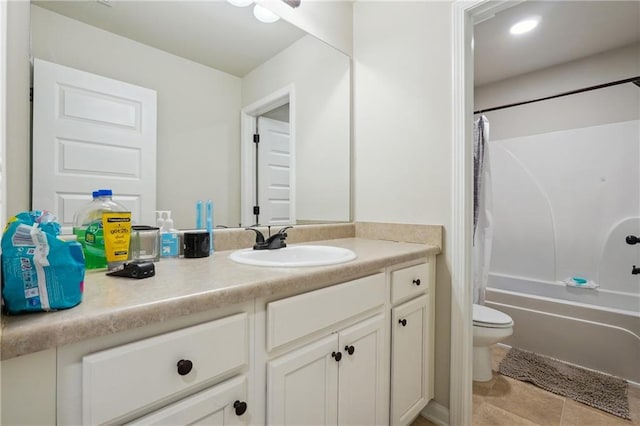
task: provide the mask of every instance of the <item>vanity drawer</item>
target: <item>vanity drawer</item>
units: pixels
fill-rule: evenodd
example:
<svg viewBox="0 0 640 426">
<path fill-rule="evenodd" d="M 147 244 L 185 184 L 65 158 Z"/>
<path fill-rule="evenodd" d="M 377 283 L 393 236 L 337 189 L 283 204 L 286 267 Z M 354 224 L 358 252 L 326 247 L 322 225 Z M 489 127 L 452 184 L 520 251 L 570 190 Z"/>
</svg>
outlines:
<svg viewBox="0 0 640 426">
<path fill-rule="evenodd" d="M 104 423 L 172 395 L 242 368 L 248 365 L 248 313 L 243 313 L 168 333 L 88 355 L 82 358 L 82 399 L 84 424 L 99 424 Z"/>
<path fill-rule="evenodd" d="M 383 272 L 352 281 L 269 303 L 267 307 L 267 347 L 269 351 L 280 346 L 338 323 L 356 315 L 384 304 L 385 300 L 385 281 Z"/>
<path fill-rule="evenodd" d="M 181 400 L 125 425 L 128 426 L 175 425 L 190 425 L 194 424 L 203 425 L 232 425 L 237 426 L 247 424 L 249 414 L 242 411 L 242 408 L 247 409 L 247 379 L 243 376 L 238 376 Z M 235 408 L 236 403 L 245 405 L 243 407 Z"/>
<path fill-rule="evenodd" d="M 430 281 L 432 278 L 433 261 L 427 261 L 427 262 L 397 270 L 391 272 L 391 300 L 392 304 L 422 294 L 427 293 L 430 286 Z"/>
</svg>

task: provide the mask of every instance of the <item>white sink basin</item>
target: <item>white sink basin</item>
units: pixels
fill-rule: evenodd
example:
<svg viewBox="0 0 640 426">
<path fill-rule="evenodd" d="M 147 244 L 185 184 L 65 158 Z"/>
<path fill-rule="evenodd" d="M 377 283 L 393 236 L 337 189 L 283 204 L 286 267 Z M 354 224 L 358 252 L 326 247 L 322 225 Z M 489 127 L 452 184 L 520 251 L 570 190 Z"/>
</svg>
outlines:
<svg viewBox="0 0 640 426">
<path fill-rule="evenodd" d="M 272 250 L 260 250 L 246 249 L 235 251 L 229 256 L 231 260 L 244 264 L 260 266 L 283 267 L 294 267 L 317 266 L 336 264 L 347 262 L 356 258 L 356 254 L 352 251 L 348 249 L 330 246 L 308 245 L 298 245 Z"/>
</svg>

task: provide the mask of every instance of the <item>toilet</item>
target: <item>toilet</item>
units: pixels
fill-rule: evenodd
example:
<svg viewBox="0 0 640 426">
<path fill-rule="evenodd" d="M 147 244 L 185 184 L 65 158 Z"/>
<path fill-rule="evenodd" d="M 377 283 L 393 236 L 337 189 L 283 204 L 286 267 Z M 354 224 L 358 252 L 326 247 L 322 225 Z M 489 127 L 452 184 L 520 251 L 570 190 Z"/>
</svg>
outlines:
<svg viewBox="0 0 640 426">
<path fill-rule="evenodd" d="M 491 380 L 492 376 L 490 346 L 501 341 L 509 336 L 513 333 L 513 320 L 509 315 L 494 309 L 481 305 L 473 304 L 473 381 L 478 381 L 482 382 Z"/>
</svg>

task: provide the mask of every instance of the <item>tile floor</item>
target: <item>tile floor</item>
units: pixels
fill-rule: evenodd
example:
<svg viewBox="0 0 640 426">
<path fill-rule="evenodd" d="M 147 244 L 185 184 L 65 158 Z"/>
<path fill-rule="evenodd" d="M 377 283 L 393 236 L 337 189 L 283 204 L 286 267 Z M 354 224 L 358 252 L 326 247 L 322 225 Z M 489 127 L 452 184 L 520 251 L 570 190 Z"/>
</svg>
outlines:
<svg viewBox="0 0 640 426">
<path fill-rule="evenodd" d="M 640 426 L 640 388 L 629 386 L 629 401 L 632 420 L 629 421 L 541 389 L 531 384 L 523 382 L 495 373 L 500 362 L 507 353 L 508 348 L 493 346 L 492 353 L 494 376 L 492 380 L 484 383 L 474 382 L 473 387 L 473 415 L 472 420 L 474 426 L 534 426 L 538 425 L 571 426 Z M 410 426 L 436 426 L 424 418 L 418 417 Z"/>
</svg>

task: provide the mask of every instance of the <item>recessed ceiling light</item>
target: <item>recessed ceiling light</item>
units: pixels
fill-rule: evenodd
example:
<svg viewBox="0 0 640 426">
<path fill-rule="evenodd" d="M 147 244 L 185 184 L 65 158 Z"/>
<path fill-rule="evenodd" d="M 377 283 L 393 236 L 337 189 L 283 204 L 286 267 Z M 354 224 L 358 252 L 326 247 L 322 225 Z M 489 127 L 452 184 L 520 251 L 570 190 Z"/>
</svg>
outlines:
<svg viewBox="0 0 640 426">
<path fill-rule="evenodd" d="M 514 35 L 518 35 L 526 33 L 534 29 L 539 23 L 540 19 L 536 17 L 537 18 L 530 18 L 520 21 L 512 26 L 510 29 L 510 33 Z"/>
</svg>

